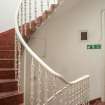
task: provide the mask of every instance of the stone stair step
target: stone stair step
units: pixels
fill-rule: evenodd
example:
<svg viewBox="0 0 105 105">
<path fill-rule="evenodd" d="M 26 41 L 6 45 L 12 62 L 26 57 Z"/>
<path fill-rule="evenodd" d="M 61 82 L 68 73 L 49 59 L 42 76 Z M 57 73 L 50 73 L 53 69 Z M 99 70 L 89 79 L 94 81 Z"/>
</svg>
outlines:
<svg viewBox="0 0 105 105">
<path fill-rule="evenodd" d="M 23 99 L 23 93 L 18 93 L 17 91 L 15 92 L 9 92 L 3 93 L 1 94 L 0 92 L 0 105 L 21 105 L 22 104 L 24 100 Z"/>
<path fill-rule="evenodd" d="M 14 59 L 6 59 L 8 60 L 4 59 L 6 60 L 2 59 L 2 61 L 0 58 L 0 68 L 14 68 L 15 66 Z"/>
<path fill-rule="evenodd" d="M 8 79 L 9 80 L 0 80 L 0 94 L 4 92 L 10 92 L 18 90 L 18 82 L 16 80 L 12 80 Z"/>
<path fill-rule="evenodd" d="M 13 50 L 0 50 L 0 59 L 6 59 L 4 58 L 9 59 L 11 58 L 12 59 L 16 58 L 15 57 L 15 51 Z"/>
<path fill-rule="evenodd" d="M 13 70 L 0 70 L 0 79 L 15 79 L 15 72 L 17 71 Z"/>
</svg>

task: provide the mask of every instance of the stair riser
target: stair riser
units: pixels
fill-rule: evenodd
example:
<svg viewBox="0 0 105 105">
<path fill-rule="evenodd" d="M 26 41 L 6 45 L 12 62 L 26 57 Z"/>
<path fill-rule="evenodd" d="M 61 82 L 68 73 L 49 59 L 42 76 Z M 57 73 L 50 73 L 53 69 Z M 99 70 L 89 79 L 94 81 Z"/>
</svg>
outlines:
<svg viewBox="0 0 105 105">
<path fill-rule="evenodd" d="M 0 38 L 0 46 L 5 46 L 10 45 L 14 45 L 14 41 L 13 40 L 15 39 L 11 40 L 7 40 L 7 37 L 6 39 L 2 39 L 2 41 Z M 5 42 L 5 43 L 4 44 L 4 42 Z"/>
<path fill-rule="evenodd" d="M 17 82 L 3 82 L 5 83 L 0 83 L 0 92 L 9 92 L 18 90 Z M 1 104 L 0 103 L 0 105 L 1 105 Z"/>
<path fill-rule="evenodd" d="M 18 95 L 11 96 L 6 98 L 0 99 L 0 105 L 18 105 L 23 103 L 23 95 L 22 94 L 18 94 Z"/>
<path fill-rule="evenodd" d="M 0 44 L 0 50 L 15 50 L 15 49 L 14 45 L 10 45 L 2 46 Z"/>
<path fill-rule="evenodd" d="M 0 79 L 15 79 L 15 71 L 0 71 Z"/>
<path fill-rule="evenodd" d="M 13 46 L 15 44 L 15 40 L 13 39 L 9 39 L 8 37 L 3 39 L 4 38 L 0 37 L 0 46 L 7 46 L 8 45 Z"/>
<path fill-rule="evenodd" d="M 6 70 L 10 71 L 14 71 L 16 69 L 12 68 L 0 68 L 0 71 L 8 71 Z"/>
<path fill-rule="evenodd" d="M 0 68 L 14 68 L 15 67 L 14 64 L 15 66 L 14 60 L 0 60 Z"/>
<path fill-rule="evenodd" d="M 16 51 L 0 51 L 0 59 L 14 59 L 15 57 L 14 52 Z"/>
</svg>

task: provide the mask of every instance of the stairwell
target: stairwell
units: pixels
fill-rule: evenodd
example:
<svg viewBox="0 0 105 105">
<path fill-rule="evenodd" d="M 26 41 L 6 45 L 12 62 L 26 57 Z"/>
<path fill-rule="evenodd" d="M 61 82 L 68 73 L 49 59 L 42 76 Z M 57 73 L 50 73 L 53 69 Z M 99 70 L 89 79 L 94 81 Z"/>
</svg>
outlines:
<svg viewBox="0 0 105 105">
<path fill-rule="evenodd" d="M 10 30 L 0 34 L 0 105 L 23 105 L 24 101 L 23 97 L 23 93 L 20 92 L 18 82 L 17 75 L 18 77 L 18 71 L 15 66 L 16 62 L 17 62 L 16 59 L 15 54 L 18 54 L 16 53 L 15 44 L 15 32 L 13 28 L 12 30 Z M 46 11 L 42 14 L 42 16 L 36 18 L 36 20 L 31 21 L 31 29 L 30 28 L 30 23 L 26 23 L 21 25 L 22 28 L 21 33 L 23 37 L 26 42 L 29 41 L 30 38 L 32 33 L 35 32 L 38 27 L 48 18 L 49 14 L 51 14 L 53 12 L 57 5 L 52 4 L 50 10 Z M 90 101 L 90 105 L 105 105 L 105 103 L 100 100 Z M 56 88 L 57 85 L 55 84 L 50 84 L 51 86 Z M 62 77 L 59 77 L 58 79 L 62 80 L 62 82 L 65 82 Z M 57 105 L 53 103 L 49 104 L 48 103 L 44 105 Z M 38 65 L 39 69 L 41 68 L 40 64 Z M 45 92 L 47 92 L 50 90 L 46 90 L 45 88 Z M 26 28 L 26 30 L 24 30 L 24 25 Z M 52 78 L 55 79 L 56 79 L 57 75 L 56 77 Z M 61 103 L 64 105 L 68 105 L 64 103 L 65 104 Z M 86 104 L 88 103 L 84 104 L 82 105 L 88 105 Z M 56 97 L 57 101 L 59 100 Z M 44 83 L 47 85 L 49 85 L 48 84 Z M 55 95 L 56 96 L 52 98 L 54 98 L 57 96 Z M 54 71 L 53 75 L 55 73 Z M 56 92 L 55 89 L 54 91 Z M 75 105 L 77 104 L 72 104 Z M 46 69 L 45 71 L 47 71 Z M 39 82 L 41 82 L 40 80 Z M 60 98 L 62 98 L 61 96 Z M 42 105 L 41 103 L 40 105 Z M 40 83 L 39 84 L 40 86 Z M 39 94 L 40 96 L 40 93 Z"/>
<path fill-rule="evenodd" d="M 15 40 L 15 32 L 14 30 L 10 30 L 0 34 L 0 105 L 23 105 L 23 93 L 20 93 L 18 90 L 18 81 L 16 79 L 16 72 L 17 70 L 15 68 L 15 48 L 14 50 L 15 42 L 14 44 Z M 105 102 L 102 102 L 101 99 L 98 99 L 90 101 L 90 105 L 105 105 Z"/>
<path fill-rule="evenodd" d="M 12 29 L 7 31 L 6 32 L 0 33 L 0 105 L 23 105 L 24 101 L 23 96 L 24 98 L 23 93 L 20 92 L 19 89 L 17 75 L 18 77 L 18 71 L 16 70 L 15 63 L 17 62 L 16 60 L 15 53 L 16 55 L 15 42 L 16 39 L 15 38 L 16 33 L 15 35 L 15 31 L 16 30 Z M 23 37 L 26 42 L 29 41 L 30 36 L 34 31 L 35 33 L 36 28 L 40 26 L 44 20 L 45 21 L 47 19 L 48 15 L 52 13 L 56 6 L 57 5 L 51 5 L 51 9 L 50 7 L 49 11 L 45 11 L 42 15 L 43 16 L 40 16 L 35 20 L 31 21 L 31 30 L 29 26 L 30 23 L 25 24 L 21 27 L 25 28 L 24 27 L 26 24 L 27 29 L 22 31 L 24 35 L 25 33 L 25 31 L 26 31 L 26 35 L 25 36 L 23 35 Z M 35 22 L 36 21 L 36 24 Z"/>
</svg>

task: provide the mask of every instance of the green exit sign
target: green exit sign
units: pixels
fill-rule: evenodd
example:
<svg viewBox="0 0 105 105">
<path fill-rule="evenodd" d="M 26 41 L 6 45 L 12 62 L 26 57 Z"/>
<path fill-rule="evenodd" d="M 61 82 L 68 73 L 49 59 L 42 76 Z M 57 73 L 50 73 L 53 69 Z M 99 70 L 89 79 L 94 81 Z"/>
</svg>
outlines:
<svg viewBox="0 0 105 105">
<path fill-rule="evenodd" d="M 102 48 L 101 44 L 95 44 L 91 45 L 87 45 L 87 49 L 101 49 Z"/>
</svg>

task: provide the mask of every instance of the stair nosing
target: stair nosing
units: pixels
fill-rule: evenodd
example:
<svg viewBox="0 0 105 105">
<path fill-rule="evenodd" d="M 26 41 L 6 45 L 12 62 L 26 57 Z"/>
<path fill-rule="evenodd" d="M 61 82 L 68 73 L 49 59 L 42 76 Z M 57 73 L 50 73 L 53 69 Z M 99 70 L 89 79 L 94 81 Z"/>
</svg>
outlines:
<svg viewBox="0 0 105 105">
<path fill-rule="evenodd" d="M 16 95 L 22 94 L 24 93 L 20 92 L 18 90 L 16 91 L 10 92 L 6 92 L 0 93 L 0 99 L 6 98 Z"/>
<path fill-rule="evenodd" d="M 14 59 L 6 58 L 8 59 L 2 58 L 1 57 L 0 61 L 7 61 L 5 60 L 10 61 L 16 60 L 18 59 Z"/>
<path fill-rule="evenodd" d="M 1 80 L 0 78 L 0 83 L 7 83 L 18 82 L 18 80 L 16 79 L 8 79 L 4 80 L 6 79 Z"/>
<path fill-rule="evenodd" d="M 0 68 L 0 71 L 4 71 L 8 70 L 12 71 L 10 70 L 16 70 L 16 68 Z M 17 70 L 18 70 L 18 69 L 17 68 Z"/>
<path fill-rule="evenodd" d="M 2 53 L 2 51 L 5 52 L 9 51 L 10 52 L 17 51 L 15 50 L 0 50 Z"/>
<path fill-rule="evenodd" d="M 3 69 L 5 70 L 0 69 L 0 72 L 4 72 L 7 71 L 5 72 L 10 71 L 18 71 L 15 69 L 12 70 L 8 69 Z"/>
</svg>

